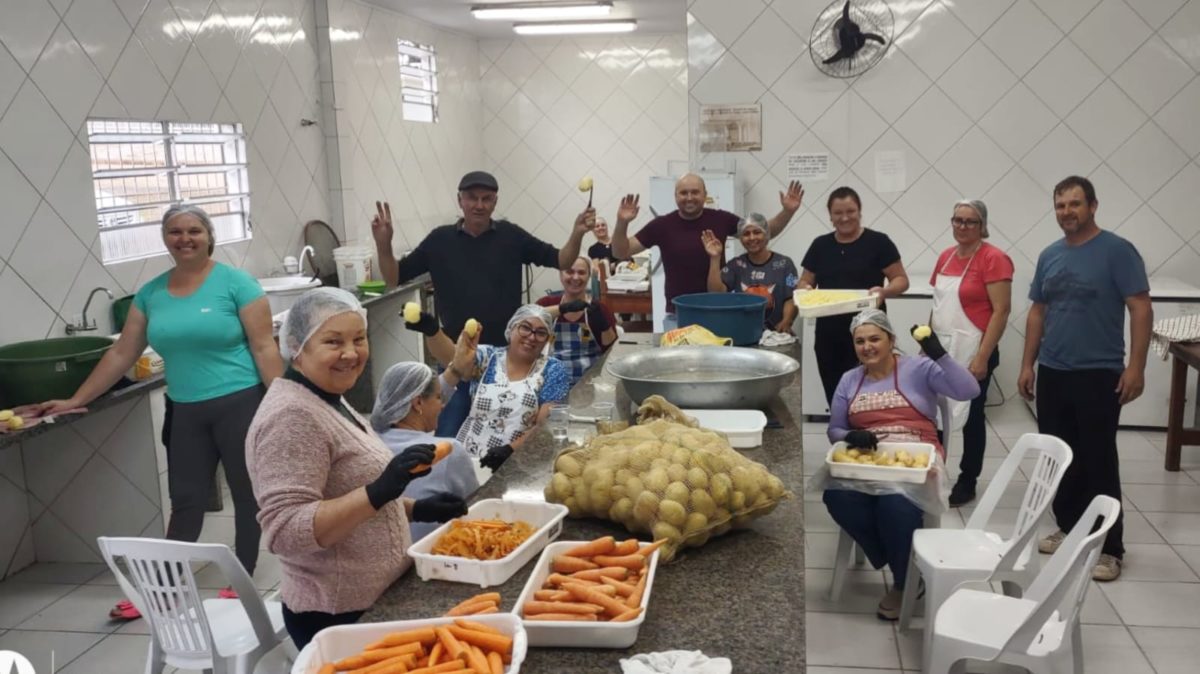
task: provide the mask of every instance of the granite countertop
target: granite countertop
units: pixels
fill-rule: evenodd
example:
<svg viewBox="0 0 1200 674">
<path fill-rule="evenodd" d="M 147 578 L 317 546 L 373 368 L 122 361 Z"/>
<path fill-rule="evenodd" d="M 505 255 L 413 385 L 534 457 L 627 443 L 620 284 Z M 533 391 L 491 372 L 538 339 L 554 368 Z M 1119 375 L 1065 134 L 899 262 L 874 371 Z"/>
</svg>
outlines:
<svg viewBox="0 0 1200 674">
<path fill-rule="evenodd" d="M 124 379 L 108 392 L 87 405 L 88 413 L 59 415 L 53 423 L 40 423 L 20 432 L 0 434 L 0 449 L 18 443 L 84 417 L 89 413 L 98 412 L 154 390 L 165 385 L 164 375 L 158 374 L 143 380 L 130 382 L 128 379 Z"/>
<path fill-rule="evenodd" d="M 766 411 L 784 427 L 765 430 L 763 447 L 741 451 L 749 458 L 762 463 L 794 493 L 771 514 L 757 520 L 749 528 L 712 539 L 703 547 L 682 550 L 676 560 L 659 568 L 646 617 L 635 645 L 629 649 L 531 648 L 521 671 L 533 674 L 578 674 L 619 671 L 619 659 L 639 653 L 683 649 L 732 659 L 734 672 L 801 672 L 805 670 L 803 480 L 801 437 L 801 379 L 798 374 Z M 412 570 L 390 587 L 362 619 L 363 623 L 438 616 L 463 599 L 481 591 L 478 586 L 420 579 Z M 558 446 L 544 429 L 521 449 L 475 494 L 474 499 L 510 497 L 541 500 Z M 629 536 L 623 527 L 599 519 L 565 519 L 560 540 L 587 540 L 604 535 Z M 614 381 L 600 366 L 594 367 L 571 391 L 570 404 L 579 409 L 591 404 L 594 381 Z M 502 585 L 489 589 L 502 593 L 502 611 L 513 609 L 537 558 Z M 621 342 L 609 354 L 617 356 L 650 347 Z M 622 386 L 616 386 L 618 410 L 630 408 Z M 800 359 L 798 344 L 778 350 Z"/>
</svg>

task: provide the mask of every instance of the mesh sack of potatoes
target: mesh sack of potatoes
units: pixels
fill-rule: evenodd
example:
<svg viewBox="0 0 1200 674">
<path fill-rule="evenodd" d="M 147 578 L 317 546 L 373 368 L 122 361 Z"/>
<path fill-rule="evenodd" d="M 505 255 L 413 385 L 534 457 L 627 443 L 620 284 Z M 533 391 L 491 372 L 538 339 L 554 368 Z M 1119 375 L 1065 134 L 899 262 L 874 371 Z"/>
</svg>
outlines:
<svg viewBox="0 0 1200 674">
<path fill-rule="evenodd" d="M 620 523 L 633 532 L 650 534 L 655 540 L 668 539 L 663 548 L 664 559 L 670 560 L 681 546 L 702 546 L 711 536 L 720 535 L 772 511 L 780 501 L 791 496 L 780 480 L 759 463 L 751 461 L 732 449 L 724 435 L 674 420 L 687 418 L 662 400 L 647 402 L 666 412 L 646 414 L 647 406 L 643 406 L 639 424 L 620 431 L 595 437 L 584 447 L 565 450 L 556 458 L 552 480 L 545 490 L 546 500 L 567 505 L 571 517 L 596 517 Z"/>
</svg>

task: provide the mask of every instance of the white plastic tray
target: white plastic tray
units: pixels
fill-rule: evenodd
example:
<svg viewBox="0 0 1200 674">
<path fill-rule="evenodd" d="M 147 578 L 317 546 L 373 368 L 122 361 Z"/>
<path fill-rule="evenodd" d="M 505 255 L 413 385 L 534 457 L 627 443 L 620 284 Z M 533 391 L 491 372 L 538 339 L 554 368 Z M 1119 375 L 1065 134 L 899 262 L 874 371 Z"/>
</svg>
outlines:
<svg viewBox="0 0 1200 674">
<path fill-rule="evenodd" d="M 532 559 L 549 543 L 557 538 L 561 532 L 561 523 L 568 511 L 564 505 L 532 501 L 484 499 L 471 506 L 464 520 L 499 519 L 511 522 L 522 520 L 535 527 L 535 532 L 511 554 L 498 560 L 478 560 L 432 554 L 432 548 L 441 535 L 449 529 L 451 523 L 446 523 L 410 547 L 407 554 L 413 559 L 419 577 L 425 580 L 442 580 L 454 582 L 477 584 L 482 588 L 502 584 Z"/>
<path fill-rule="evenodd" d="M 359 653 L 366 646 L 382 638 L 389 633 L 426 627 L 453 624 L 454 617 L 440 617 L 427 619 L 346 625 L 327 628 L 318 633 L 300 652 L 291 670 L 291 674 L 317 674 L 324 663 L 336 661 Z M 518 674 L 528 649 L 527 636 L 520 619 L 511 614 L 492 614 L 488 615 L 467 616 L 466 619 L 491 626 L 512 637 L 514 641 L 511 662 L 503 671 L 507 674 Z"/>
<path fill-rule="evenodd" d="M 925 467 L 919 468 L 880 466 L 835 462 L 831 459 L 835 451 L 846 448 L 847 444 L 843 441 L 835 444 L 827 453 L 826 462 L 832 476 L 836 478 L 921 484 L 925 482 L 932 463 L 932 454 L 935 450 L 933 445 L 925 443 L 880 442 L 877 451 L 892 452 L 903 450 L 912 455 L 930 455 L 930 460 Z"/>
<path fill-rule="evenodd" d="M 634 620 L 616 623 L 563 621 L 524 621 L 529 646 L 537 647 L 628 648 L 636 642 L 639 630 L 647 615 L 660 552 L 656 549 L 649 561 L 649 574 L 641 605 L 647 608 Z M 551 571 L 553 557 L 588 541 L 563 541 L 548 545 L 542 553 L 513 610 L 514 615 L 521 616 L 523 607 L 544 584 Z M 651 543 L 641 542 L 640 547 L 645 547 Z"/>
<path fill-rule="evenodd" d="M 683 413 L 696 419 L 701 427 L 726 434 L 732 448 L 752 448 L 762 445 L 762 434 L 767 422 L 766 414 L 758 410 L 683 409 Z"/>
<path fill-rule="evenodd" d="M 877 307 L 878 297 L 870 294 L 868 290 L 850 289 L 827 289 L 834 292 L 842 292 L 853 293 L 859 296 L 858 299 L 852 299 L 810 307 L 806 307 L 801 304 L 801 298 L 806 294 L 814 291 L 805 289 L 798 289 L 793 292 L 794 302 L 800 318 L 814 318 L 860 312 L 866 309 Z"/>
</svg>

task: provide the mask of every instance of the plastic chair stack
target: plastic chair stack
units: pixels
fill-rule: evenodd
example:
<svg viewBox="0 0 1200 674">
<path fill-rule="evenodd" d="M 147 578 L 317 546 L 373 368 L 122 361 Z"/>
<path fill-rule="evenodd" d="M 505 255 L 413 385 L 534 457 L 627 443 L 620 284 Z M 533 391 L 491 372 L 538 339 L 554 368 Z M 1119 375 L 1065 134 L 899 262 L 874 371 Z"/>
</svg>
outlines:
<svg viewBox="0 0 1200 674">
<path fill-rule="evenodd" d="M 283 625 L 282 603 L 262 600 L 250 578 L 227 545 L 187 543 L 156 539 L 99 537 L 98 543 L 105 560 L 123 590 L 149 623 L 152 637 L 145 671 L 149 674 L 162 672 L 167 665 L 181 669 L 211 671 L 215 674 L 248 674 L 265 669 L 270 660 L 263 657 L 278 647 L 294 660 L 296 653 Z M 240 599 L 211 599 L 201 600 L 193 572 L 194 563 L 215 563 L 238 594 Z M 271 663 L 274 672 L 289 672 L 290 662 Z M 123 559 L 125 570 L 117 563 Z"/>
<path fill-rule="evenodd" d="M 955 664 L 963 660 L 1002 663 L 1022 667 L 1035 674 L 1084 673 L 1084 668 L 1079 615 L 1087 589 L 1105 537 L 1119 515 L 1120 502 L 1102 494 L 1094 499 L 1085 513 L 1021 598 L 964 588 L 955 591 L 941 606 L 932 622 L 932 642 L 927 648 L 923 670 L 927 674 L 949 673 Z M 1019 555 L 1019 548 L 1012 547 L 1005 556 L 1007 562 Z"/>
</svg>

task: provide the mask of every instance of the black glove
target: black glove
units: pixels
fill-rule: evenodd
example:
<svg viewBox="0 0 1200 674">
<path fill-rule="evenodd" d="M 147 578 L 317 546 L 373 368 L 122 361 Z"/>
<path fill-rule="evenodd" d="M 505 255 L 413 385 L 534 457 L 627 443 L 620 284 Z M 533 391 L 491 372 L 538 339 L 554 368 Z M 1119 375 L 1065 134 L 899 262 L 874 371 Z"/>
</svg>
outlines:
<svg viewBox="0 0 1200 674">
<path fill-rule="evenodd" d="M 466 514 L 467 510 L 465 501 L 461 498 L 452 494 L 440 493 L 414 502 L 412 510 L 412 521 L 417 522 L 433 522 L 442 523 Z"/>
<path fill-rule="evenodd" d="M 494 472 L 511 456 L 514 450 L 510 445 L 503 445 L 489 449 L 485 456 L 480 461 L 482 466 L 488 468 Z"/>
<path fill-rule="evenodd" d="M 923 352 L 932 360 L 938 360 L 947 353 L 945 349 L 938 338 L 936 333 L 932 333 L 924 339 L 917 339 L 914 334 L 914 338 Z M 910 332 L 915 332 L 919 326 L 913 325 Z"/>
<path fill-rule="evenodd" d="M 598 334 L 608 330 L 611 326 L 599 300 L 594 300 L 589 306 L 589 320 L 592 330 Z"/>
<path fill-rule="evenodd" d="M 878 445 L 878 440 L 874 433 L 864 430 L 853 430 L 848 432 L 844 439 L 848 448 L 875 450 Z"/>
<path fill-rule="evenodd" d="M 392 459 L 378 478 L 365 487 L 371 505 L 377 510 L 395 499 L 400 497 L 411 480 L 429 474 L 430 467 L 417 473 L 411 473 L 413 468 L 423 464 L 431 467 L 435 454 L 435 447 L 431 444 L 418 444 L 410 447 Z"/>
<path fill-rule="evenodd" d="M 421 312 L 419 320 L 414 323 L 405 321 L 405 328 L 419 332 L 427 337 L 432 337 L 440 330 L 440 326 L 435 316 L 425 312 Z"/>
<path fill-rule="evenodd" d="M 559 308 L 561 314 L 578 312 L 587 309 L 589 305 L 584 299 L 577 299 L 560 303 Z"/>
</svg>

